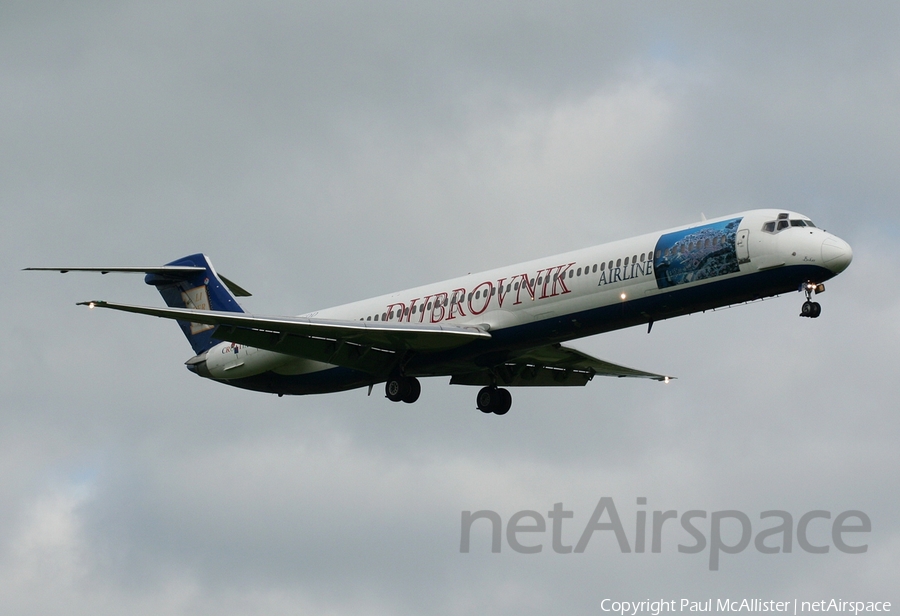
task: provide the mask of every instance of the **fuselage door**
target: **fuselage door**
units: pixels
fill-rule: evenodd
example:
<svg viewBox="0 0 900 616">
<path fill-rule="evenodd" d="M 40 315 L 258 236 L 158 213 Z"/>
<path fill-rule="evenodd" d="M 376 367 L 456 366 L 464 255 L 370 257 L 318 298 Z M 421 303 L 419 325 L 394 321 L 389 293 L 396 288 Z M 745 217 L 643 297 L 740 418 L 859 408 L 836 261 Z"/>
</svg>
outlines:
<svg viewBox="0 0 900 616">
<path fill-rule="evenodd" d="M 735 240 L 735 246 L 738 263 L 747 263 L 750 261 L 749 250 L 749 229 L 744 229 L 737 232 Z"/>
</svg>

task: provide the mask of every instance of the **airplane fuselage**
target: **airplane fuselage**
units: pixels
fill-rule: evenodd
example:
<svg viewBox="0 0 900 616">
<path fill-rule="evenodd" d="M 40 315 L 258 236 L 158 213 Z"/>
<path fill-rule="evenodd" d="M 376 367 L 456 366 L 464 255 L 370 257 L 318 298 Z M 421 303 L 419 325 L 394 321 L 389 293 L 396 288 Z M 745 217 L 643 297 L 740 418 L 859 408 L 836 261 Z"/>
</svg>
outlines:
<svg viewBox="0 0 900 616">
<path fill-rule="evenodd" d="M 451 349 L 412 353 L 385 367 L 383 375 L 365 372 L 225 341 L 206 351 L 200 374 L 243 388 L 287 394 L 301 394 L 344 390 L 384 381 L 388 373 L 400 370 L 406 377 L 455 375 L 453 382 L 471 384 L 460 373 L 471 372 L 473 365 L 488 368 L 499 365 L 525 350 L 701 311 L 797 291 L 804 283 L 822 283 L 846 269 L 853 255 L 848 243 L 813 225 L 806 216 L 780 210 L 754 210 L 452 279 L 301 315 L 309 318 L 372 323 L 422 324 L 475 327 L 489 333 L 491 337 Z"/>
</svg>

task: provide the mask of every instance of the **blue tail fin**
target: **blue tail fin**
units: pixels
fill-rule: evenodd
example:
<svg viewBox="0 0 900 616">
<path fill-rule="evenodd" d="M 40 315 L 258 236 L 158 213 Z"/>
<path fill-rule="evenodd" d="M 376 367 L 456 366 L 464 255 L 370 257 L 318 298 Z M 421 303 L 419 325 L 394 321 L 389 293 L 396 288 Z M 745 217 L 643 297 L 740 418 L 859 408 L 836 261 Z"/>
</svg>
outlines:
<svg viewBox="0 0 900 616">
<path fill-rule="evenodd" d="M 145 282 L 157 288 L 165 302 L 170 307 L 236 312 L 243 312 L 231 290 L 233 288 L 241 295 L 248 294 L 217 274 L 209 259 L 204 254 L 194 254 L 166 264 L 170 266 L 183 266 L 204 267 L 203 271 L 173 274 L 148 273 L 145 277 Z M 215 326 L 183 321 L 177 321 L 196 354 L 202 353 L 220 342 L 213 337 Z"/>
</svg>

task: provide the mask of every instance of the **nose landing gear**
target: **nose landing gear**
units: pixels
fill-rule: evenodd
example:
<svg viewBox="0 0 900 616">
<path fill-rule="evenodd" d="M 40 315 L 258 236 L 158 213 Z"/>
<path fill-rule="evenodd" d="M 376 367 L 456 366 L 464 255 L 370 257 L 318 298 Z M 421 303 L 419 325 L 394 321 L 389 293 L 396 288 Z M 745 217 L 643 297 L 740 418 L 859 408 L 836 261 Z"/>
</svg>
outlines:
<svg viewBox="0 0 900 616">
<path fill-rule="evenodd" d="M 815 291 L 816 294 L 824 292 L 825 288 L 824 284 L 820 283 L 819 284 L 808 282 L 801 285 L 801 289 L 805 292 L 807 300 L 802 305 L 800 317 L 816 318 L 820 316 L 821 312 L 821 305 L 817 302 L 812 301 L 812 295 Z"/>
</svg>

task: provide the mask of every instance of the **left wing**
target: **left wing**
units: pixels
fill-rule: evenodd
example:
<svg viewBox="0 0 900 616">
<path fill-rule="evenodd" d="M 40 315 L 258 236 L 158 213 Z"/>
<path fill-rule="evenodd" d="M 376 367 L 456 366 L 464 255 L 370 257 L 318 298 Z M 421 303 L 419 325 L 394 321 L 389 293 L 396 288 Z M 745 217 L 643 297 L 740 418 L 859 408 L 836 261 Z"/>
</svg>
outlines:
<svg viewBox="0 0 900 616">
<path fill-rule="evenodd" d="M 407 351 L 435 351 L 451 349 L 479 340 L 490 339 L 490 334 L 478 328 L 471 327 L 425 324 L 334 320 L 299 317 L 270 317 L 223 311 L 148 307 L 100 301 L 78 303 L 89 307 L 105 308 L 183 321 L 218 326 L 213 335 L 215 339 L 249 345 L 254 347 L 369 372 L 380 373 L 390 366 L 390 360 Z"/>
</svg>

